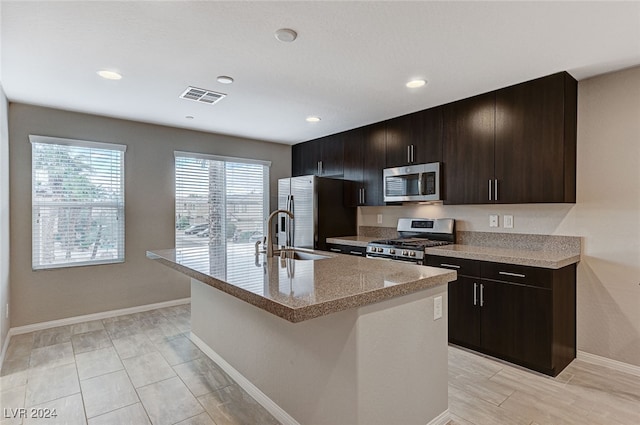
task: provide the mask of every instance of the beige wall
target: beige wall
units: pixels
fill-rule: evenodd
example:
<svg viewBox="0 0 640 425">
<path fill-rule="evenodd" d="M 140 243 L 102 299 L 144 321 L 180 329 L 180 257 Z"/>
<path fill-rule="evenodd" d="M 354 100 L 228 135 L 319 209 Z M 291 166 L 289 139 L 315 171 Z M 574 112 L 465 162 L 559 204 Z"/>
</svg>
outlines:
<svg viewBox="0 0 640 425">
<path fill-rule="evenodd" d="M 7 101 L 0 83 L 0 351 L 4 345 L 7 336 L 10 324 L 9 320 L 6 319 L 6 310 L 10 295 L 9 272 L 10 259 L 9 242 L 9 147 L 8 127 Z"/>
<path fill-rule="evenodd" d="M 578 97 L 577 204 L 565 204 L 478 206 L 415 206 L 368 208 L 359 208 L 359 225 L 377 226 L 377 214 L 383 214 L 383 226 L 394 227 L 398 217 L 452 217 L 458 219 L 458 230 L 510 232 L 583 236 L 583 256 L 578 268 L 578 349 L 589 353 L 640 366 L 640 66 L 578 82 Z M 499 214 L 501 227 L 503 214 L 514 214 L 514 229 L 488 228 L 488 214 Z"/>
<path fill-rule="evenodd" d="M 259 159 L 272 161 L 271 173 L 271 205 L 275 205 L 278 178 L 290 175 L 290 146 L 159 126 L 12 103 L 9 107 L 11 241 L 11 326 L 15 327 L 39 322 L 190 297 L 189 278 L 146 259 L 145 250 L 174 247 L 174 150 L 189 151 Z M 122 264 L 82 267 L 32 272 L 31 267 L 31 148 L 28 134 L 34 134 L 128 145 L 125 157 L 125 179 L 126 261 Z"/>
</svg>

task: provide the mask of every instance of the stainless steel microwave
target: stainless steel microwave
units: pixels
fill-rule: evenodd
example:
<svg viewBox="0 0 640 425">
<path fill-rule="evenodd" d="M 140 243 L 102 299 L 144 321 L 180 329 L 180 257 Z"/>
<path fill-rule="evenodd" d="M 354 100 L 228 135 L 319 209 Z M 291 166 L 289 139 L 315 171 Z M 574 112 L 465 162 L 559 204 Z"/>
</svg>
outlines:
<svg viewBox="0 0 640 425">
<path fill-rule="evenodd" d="M 429 202 L 441 200 L 440 191 L 440 162 L 431 163 L 389 168 L 383 170 L 383 180 L 384 202 Z"/>
</svg>

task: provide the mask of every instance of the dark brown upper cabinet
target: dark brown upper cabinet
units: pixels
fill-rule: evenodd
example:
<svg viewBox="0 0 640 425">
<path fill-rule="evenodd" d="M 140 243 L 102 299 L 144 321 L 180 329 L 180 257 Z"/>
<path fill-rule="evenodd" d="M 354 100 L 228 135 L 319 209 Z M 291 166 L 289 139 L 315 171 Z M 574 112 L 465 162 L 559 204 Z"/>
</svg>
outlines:
<svg viewBox="0 0 640 425">
<path fill-rule="evenodd" d="M 443 115 L 443 148 L 445 204 L 524 203 L 544 203 L 575 202 L 577 83 L 569 74 L 563 72 L 445 105 Z"/>
<path fill-rule="evenodd" d="M 495 122 L 495 96 L 492 92 L 445 105 L 443 112 L 444 123 L 443 164 L 443 184 L 445 196 L 444 201 L 448 204 L 477 204 L 489 202 L 488 193 L 488 181 L 494 176 L 494 144 Z"/>
<path fill-rule="evenodd" d="M 292 176 L 309 175 L 314 175 L 328 177 L 341 177 L 343 173 L 344 144 L 343 133 L 339 133 L 310 141 L 294 145 L 292 148 Z"/>
<path fill-rule="evenodd" d="M 497 191 L 493 198 L 498 203 L 552 203 L 575 202 L 575 191 L 577 82 L 568 74 L 563 72 L 496 91 L 495 176 L 497 183 Z"/>
<path fill-rule="evenodd" d="M 392 167 L 433 162 L 440 162 L 442 158 L 442 108 L 433 108 L 406 115 L 386 121 L 386 168 Z"/>
<path fill-rule="evenodd" d="M 384 205 L 382 193 L 382 170 L 385 165 L 385 123 L 379 123 L 341 133 L 344 137 L 344 177 L 345 183 L 344 200 L 345 206 L 377 206 Z"/>
</svg>

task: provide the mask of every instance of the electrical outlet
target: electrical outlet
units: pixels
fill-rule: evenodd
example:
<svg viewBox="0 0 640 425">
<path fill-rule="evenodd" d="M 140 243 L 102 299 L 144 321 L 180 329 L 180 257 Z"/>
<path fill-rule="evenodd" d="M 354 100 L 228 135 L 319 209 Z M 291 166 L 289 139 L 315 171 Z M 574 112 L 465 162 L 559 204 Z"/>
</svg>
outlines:
<svg viewBox="0 0 640 425">
<path fill-rule="evenodd" d="M 513 215 L 504 215 L 503 218 L 503 227 L 506 228 L 514 228 Z"/>
<path fill-rule="evenodd" d="M 490 215 L 489 216 L 489 227 L 495 228 L 499 227 L 499 216 L 494 214 Z"/>
<path fill-rule="evenodd" d="M 442 318 L 442 313 L 443 315 L 442 308 L 442 296 L 439 296 L 434 298 L 434 320 L 436 320 Z"/>
<path fill-rule="evenodd" d="M 377 214 L 377 224 L 382 224 L 383 222 L 383 214 Z"/>
</svg>

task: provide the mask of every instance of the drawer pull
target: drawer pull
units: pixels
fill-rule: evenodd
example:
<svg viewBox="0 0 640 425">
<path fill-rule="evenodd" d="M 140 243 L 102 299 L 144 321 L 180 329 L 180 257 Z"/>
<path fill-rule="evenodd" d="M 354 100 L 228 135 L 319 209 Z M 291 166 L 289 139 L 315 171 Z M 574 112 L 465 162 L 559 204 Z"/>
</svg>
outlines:
<svg viewBox="0 0 640 425">
<path fill-rule="evenodd" d="M 524 274 L 515 273 L 507 272 L 500 271 L 499 274 L 502 275 L 515 277 L 524 278 L 527 276 Z"/>
<path fill-rule="evenodd" d="M 338 248 L 330 248 L 330 251 L 337 252 L 342 252 L 342 250 Z"/>
<path fill-rule="evenodd" d="M 358 255 L 362 256 L 363 254 L 362 252 L 358 251 L 350 251 L 348 252 L 352 255 Z"/>
<path fill-rule="evenodd" d="M 440 265 L 441 267 L 445 267 L 457 269 L 460 269 L 461 267 L 457 265 L 448 264 L 444 263 L 441 263 Z"/>
</svg>

